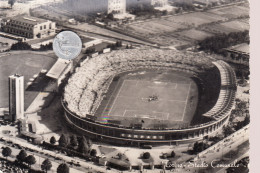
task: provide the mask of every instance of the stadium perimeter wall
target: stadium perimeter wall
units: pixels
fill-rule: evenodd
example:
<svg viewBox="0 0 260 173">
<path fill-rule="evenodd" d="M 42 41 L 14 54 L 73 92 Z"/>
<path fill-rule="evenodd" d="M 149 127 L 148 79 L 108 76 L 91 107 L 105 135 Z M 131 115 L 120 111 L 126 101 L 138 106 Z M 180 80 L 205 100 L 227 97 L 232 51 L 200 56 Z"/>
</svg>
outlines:
<svg viewBox="0 0 260 173">
<path fill-rule="evenodd" d="M 235 94 L 236 90 L 233 88 L 229 91 L 233 92 L 232 96 L 228 97 L 228 104 L 230 105 L 225 106 L 223 110 L 221 110 L 221 115 L 216 119 L 212 117 L 213 121 L 199 125 L 195 125 L 190 127 L 178 129 L 137 129 L 124 127 L 119 125 L 117 126 L 103 124 L 90 119 L 80 117 L 75 114 L 68 109 L 66 103 L 62 101 L 62 105 L 64 109 L 64 115 L 67 122 L 73 129 L 78 131 L 84 134 L 97 141 L 102 142 L 125 145 L 139 146 L 144 144 L 149 145 L 175 144 L 176 145 L 183 143 L 194 142 L 203 139 L 203 138 L 216 132 L 222 128 L 228 121 L 230 113 L 234 104 Z M 236 81 L 234 73 L 230 66 L 225 65 L 226 70 L 230 77 L 229 81 Z M 227 77 L 225 76 L 221 76 L 221 77 Z M 234 85 L 234 83 L 231 84 Z"/>
</svg>

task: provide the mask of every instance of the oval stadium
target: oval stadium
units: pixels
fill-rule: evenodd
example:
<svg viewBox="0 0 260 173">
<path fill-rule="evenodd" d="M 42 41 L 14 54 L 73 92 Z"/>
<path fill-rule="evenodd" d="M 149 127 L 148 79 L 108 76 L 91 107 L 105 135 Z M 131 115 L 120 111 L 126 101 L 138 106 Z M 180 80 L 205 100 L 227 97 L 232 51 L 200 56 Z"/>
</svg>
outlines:
<svg viewBox="0 0 260 173">
<path fill-rule="evenodd" d="M 200 140 L 210 135 L 217 133 L 228 121 L 230 113 L 234 105 L 236 92 L 236 79 L 234 71 L 228 64 L 223 61 L 215 59 L 203 53 L 183 52 L 172 50 L 152 49 L 141 48 L 139 49 L 129 49 L 114 51 L 83 61 L 80 66 L 76 68 L 65 87 L 62 102 L 63 107 L 65 111 L 65 118 L 70 127 L 95 140 L 108 143 L 137 146 L 144 145 L 180 144 Z"/>
</svg>

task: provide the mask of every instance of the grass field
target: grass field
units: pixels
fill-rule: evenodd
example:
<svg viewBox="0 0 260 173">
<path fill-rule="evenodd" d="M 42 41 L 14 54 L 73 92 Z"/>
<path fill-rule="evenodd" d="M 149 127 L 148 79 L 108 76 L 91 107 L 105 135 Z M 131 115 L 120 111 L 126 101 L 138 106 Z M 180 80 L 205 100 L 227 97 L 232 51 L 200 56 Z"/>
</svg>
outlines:
<svg viewBox="0 0 260 173">
<path fill-rule="evenodd" d="M 248 3 L 243 3 L 245 4 L 240 4 L 211 9 L 201 12 L 199 11 L 195 12 L 176 15 L 150 19 L 127 24 L 119 29 L 126 33 L 131 34 L 135 36 L 144 38 L 158 44 L 165 46 L 185 47 L 191 45 L 197 41 L 205 39 L 206 37 L 221 33 L 225 33 L 236 32 L 246 30 L 249 28 L 248 20 L 242 21 L 241 17 L 245 17 L 249 14 L 249 10 Z"/>
<path fill-rule="evenodd" d="M 249 7 L 234 5 L 236 6 L 231 6 L 220 8 L 209 10 L 209 12 L 223 17 L 229 18 L 233 18 L 241 16 L 249 15 Z"/>
<path fill-rule="evenodd" d="M 213 36 L 212 34 L 202 31 L 193 29 L 189 29 L 191 30 L 187 30 L 177 33 L 180 35 L 184 37 L 188 37 L 189 38 L 197 41 L 202 40 L 206 39 L 205 38 Z"/>
<path fill-rule="evenodd" d="M 14 51 L 16 52 L 11 52 L 7 55 L 6 53 L 0 54 L 0 107 L 8 107 L 8 76 L 9 76 L 16 73 L 23 75 L 24 75 L 25 81 L 25 90 L 27 87 L 27 82 L 29 82 L 33 77 L 35 75 L 40 73 L 42 69 L 44 69 L 49 70 L 55 62 L 56 60 L 54 57 L 38 54 L 32 51 Z M 37 93 L 33 91 L 27 91 L 29 92 L 25 92 L 25 107 L 26 109 L 35 97 L 36 97 Z"/>
<path fill-rule="evenodd" d="M 234 31 L 237 30 L 242 31 L 249 30 L 250 27 L 249 24 L 246 23 L 242 21 L 229 21 L 231 22 L 227 22 L 220 24 L 224 27 L 225 27 L 233 29 Z"/>
<path fill-rule="evenodd" d="M 225 19 L 221 16 L 212 14 L 209 14 L 205 12 L 197 12 L 195 13 L 191 13 L 175 16 L 174 16 L 167 18 L 167 20 L 173 22 L 184 25 L 192 25 L 197 26 L 203 24 L 214 22 Z"/>
<path fill-rule="evenodd" d="M 179 72 L 167 72 L 157 71 L 153 72 L 143 71 L 144 72 L 124 75 L 118 82 L 109 98 L 103 103 L 105 107 L 102 114 L 95 114 L 98 116 L 98 120 L 104 123 L 114 123 L 126 126 L 139 126 L 152 128 L 155 127 L 171 127 L 182 124 L 190 124 L 196 109 L 198 98 L 197 87 L 193 80 L 186 76 L 182 76 Z M 154 96 L 158 98 L 154 100 L 150 100 L 148 99 Z"/>
<path fill-rule="evenodd" d="M 211 24 L 213 25 L 203 27 L 203 30 L 208 32 L 215 33 L 225 33 L 227 34 L 231 32 L 237 32 L 242 31 L 249 30 L 250 27 L 248 23 L 246 23 L 246 20 L 235 20 L 237 21 L 222 22 L 224 23 L 215 24 Z"/>
</svg>

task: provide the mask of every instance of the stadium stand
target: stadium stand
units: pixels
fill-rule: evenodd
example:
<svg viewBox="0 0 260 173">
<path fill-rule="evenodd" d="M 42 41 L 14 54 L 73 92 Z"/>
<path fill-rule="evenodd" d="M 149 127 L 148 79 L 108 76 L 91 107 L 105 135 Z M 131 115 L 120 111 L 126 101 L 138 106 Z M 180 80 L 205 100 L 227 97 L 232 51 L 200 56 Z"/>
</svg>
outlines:
<svg viewBox="0 0 260 173">
<path fill-rule="evenodd" d="M 223 61 L 217 61 L 212 63 L 219 69 L 221 76 L 221 88 L 218 100 L 214 107 L 209 111 L 207 113 L 203 114 L 204 116 L 211 117 L 215 119 L 218 119 L 226 115 L 228 111 L 229 113 L 234 105 L 236 92 L 236 81 L 235 74 L 232 68 L 227 64 Z"/>
<path fill-rule="evenodd" d="M 63 98 L 61 102 L 65 111 L 64 115 L 68 124 L 74 129 L 87 134 L 92 138 L 101 141 L 120 144 L 138 145 L 139 146 L 144 143 L 153 145 L 158 144 L 184 143 L 203 139 L 206 136 L 220 129 L 228 120 L 231 111 L 235 101 L 236 89 L 236 77 L 232 68 L 226 63 L 222 61 L 217 61 L 205 54 L 186 52 L 180 52 L 176 50 L 144 49 L 125 50 L 113 51 L 110 53 L 100 55 L 94 58 L 88 59 L 83 62 L 81 67 L 77 67 L 76 71 L 69 80 L 66 86 Z M 195 75 L 201 72 L 204 72 L 215 67 L 219 70 L 221 81 L 221 85 L 218 99 L 215 105 L 207 112 L 201 116 L 211 117 L 211 120 L 202 124 L 190 125 L 177 128 L 176 127 L 166 128 L 159 128 L 127 127 L 123 125 L 111 124 L 103 124 L 95 120 L 94 112 L 99 105 L 103 98 L 103 93 L 106 93 L 111 81 L 116 74 L 141 68 L 154 69 L 175 69 L 191 73 Z"/>
</svg>

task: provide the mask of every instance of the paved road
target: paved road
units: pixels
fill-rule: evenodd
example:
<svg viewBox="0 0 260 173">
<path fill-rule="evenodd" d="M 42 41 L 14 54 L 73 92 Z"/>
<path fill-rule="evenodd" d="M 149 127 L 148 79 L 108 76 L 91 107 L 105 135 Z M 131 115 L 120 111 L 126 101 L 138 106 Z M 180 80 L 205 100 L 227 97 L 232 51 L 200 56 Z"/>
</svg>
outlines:
<svg viewBox="0 0 260 173">
<path fill-rule="evenodd" d="M 249 148 L 248 146 L 246 153 L 245 153 L 239 157 L 237 158 L 235 158 L 231 160 L 228 162 L 227 163 L 227 164 L 231 164 L 235 162 L 235 161 L 239 161 L 244 158 L 247 157 L 249 157 Z M 226 168 L 217 168 L 219 169 L 214 169 L 214 172 L 219 173 L 226 173 Z"/>
<path fill-rule="evenodd" d="M 246 130 L 240 130 L 239 132 L 235 132 L 232 136 L 231 140 L 228 140 L 222 143 L 216 143 L 214 149 L 213 149 L 200 156 L 200 158 L 194 163 L 198 164 L 202 163 L 206 163 L 208 166 L 203 167 L 203 164 L 202 166 L 198 165 L 198 167 L 194 166 L 192 166 L 188 167 L 189 163 L 183 164 L 182 168 L 176 169 L 180 172 L 187 173 L 192 171 L 195 172 L 199 172 L 210 173 L 215 172 L 220 170 L 218 169 L 215 170 L 211 168 L 211 163 L 213 162 L 217 164 L 220 161 L 224 161 L 225 164 L 228 164 L 232 159 L 234 160 L 245 154 L 249 149 L 249 145 L 247 144 L 249 140 L 249 131 L 248 129 Z M 234 154 L 233 155 L 233 159 L 231 156 L 231 152 L 236 153 Z M 230 155 L 231 158 L 226 158 Z"/>
<path fill-rule="evenodd" d="M 76 31 L 80 34 L 86 34 L 91 37 L 97 38 L 99 39 L 112 41 L 114 42 L 118 40 L 122 40 L 130 44 L 139 44 L 143 45 L 152 46 L 153 44 L 135 38 L 125 35 L 119 33 L 103 28 L 99 27 L 94 25 L 86 24 L 92 28 L 91 31 L 88 27 L 88 29 L 84 29 L 79 26 L 75 25 L 67 25 L 63 26 L 64 28 L 71 29 Z"/>
</svg>

